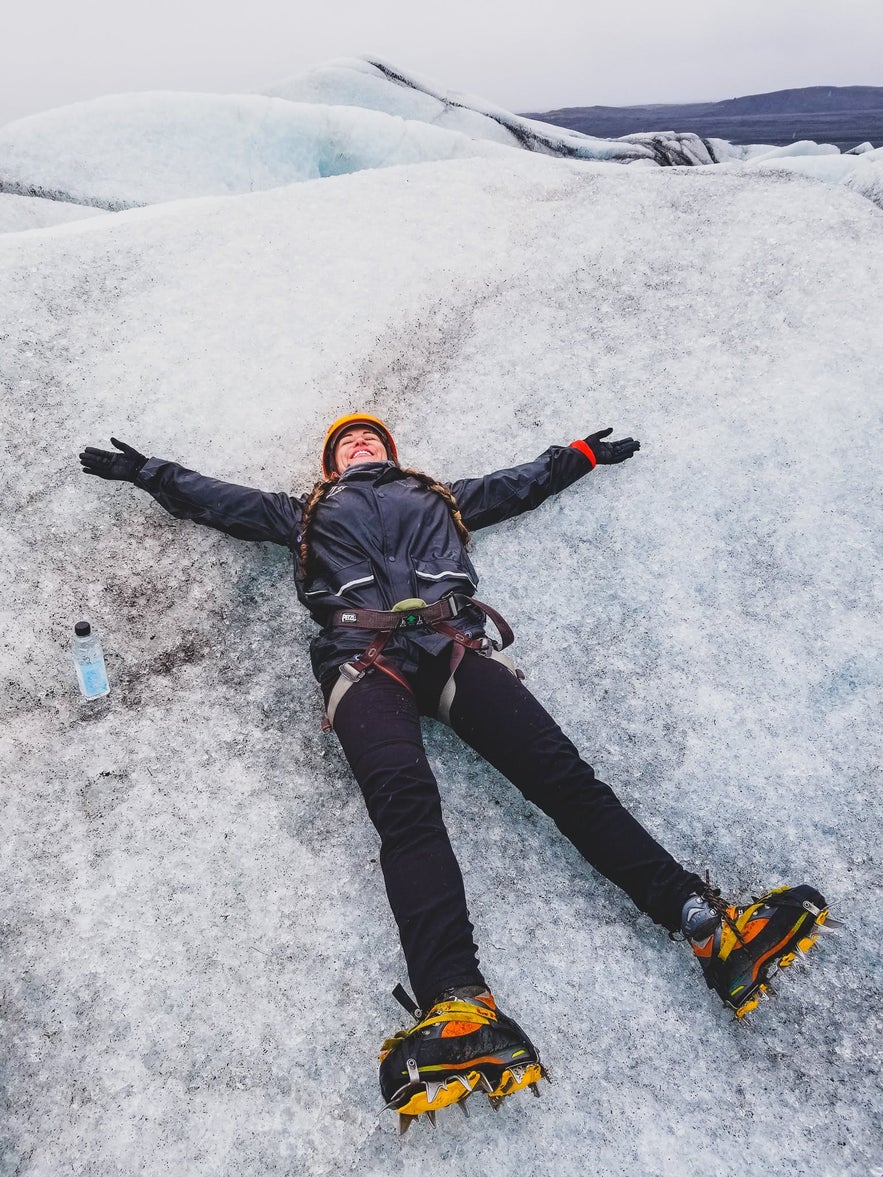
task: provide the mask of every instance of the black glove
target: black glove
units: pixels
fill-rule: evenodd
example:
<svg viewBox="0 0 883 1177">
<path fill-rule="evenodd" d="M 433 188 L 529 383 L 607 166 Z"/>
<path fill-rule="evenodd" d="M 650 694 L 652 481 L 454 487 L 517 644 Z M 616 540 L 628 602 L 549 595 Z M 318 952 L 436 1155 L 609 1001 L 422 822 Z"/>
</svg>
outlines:
<svg viewBox="0 0 883 1177">
<path fill-rule="evenodd" d="M 592 434 L 584 439 L 585 443 L 592 452 L 598 464 L 615 464 L 624 461 L 632 456 L 640 447 L 640 442 L 629 437 L 608 443 L 600 439 L 608 437 L 613 432 L 612 427 Z"/>
<path fill-rule="evenodd" d="M 122 453 L 115 453 L 87 446 L 79 456 L 84 473 L 95 475 L 108 480 L 116 480 L 133 481 L 148 459 L 132 447 L 112 437 L 110 442 Z"/>
</svg>

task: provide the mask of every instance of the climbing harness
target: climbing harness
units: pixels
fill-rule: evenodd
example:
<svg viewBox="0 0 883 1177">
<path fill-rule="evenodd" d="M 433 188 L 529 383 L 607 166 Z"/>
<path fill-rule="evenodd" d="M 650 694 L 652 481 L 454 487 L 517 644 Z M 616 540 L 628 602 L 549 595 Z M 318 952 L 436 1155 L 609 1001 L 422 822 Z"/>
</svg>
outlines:
<svg viewBox="0 0 883 1177">
<path fill-rule="evenodd" d="M 495 609 L 471 596 L 452 590 L 431 605 L 419 598 L 408 598 L 399 602 L 389 611 L 362 609 L 339 609 L 332 615 L 331 625 L 372 631 L 376 636 L 366 650 L 341 665 L 339 678 L 330 692 L 322 725 L 324 730 L 332 729 L 335 712 L 347 690 L 375 666 L 410 690 L 410 685 L 397 667 L 384 657 L 383 650 L 394 633 L 400 631 L 430 630 L 450 638 L 452 643 L 450 675 L 440 695 L 438 719 L 450 725 L 450 710 L 455 694 L 454 676 L 467 648 L 503 664 L 521 679 L 523 675 L 501 651 L 513 643 L 514 637 L 511 627 Z M 470 607 L 475 607 L 494 624 L 500 635 L 499 641 L 484 635 L 478 638 L 471 638 L 449 623 Z"/>
</svg>

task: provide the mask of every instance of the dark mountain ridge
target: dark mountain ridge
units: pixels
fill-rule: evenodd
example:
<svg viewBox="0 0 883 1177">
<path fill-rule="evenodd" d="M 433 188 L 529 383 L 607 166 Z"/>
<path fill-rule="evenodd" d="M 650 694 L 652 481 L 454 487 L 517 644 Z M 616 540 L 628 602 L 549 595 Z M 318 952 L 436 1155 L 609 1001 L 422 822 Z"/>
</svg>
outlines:
<svg viewBox="0 0 883 1177">
<path fill-rule="evenodd" d="M 613 138 L 637 132 L 670 131 L 691 131 L 703 137 L 723 138 L 737 144 L 764 143 L 780 146 L 802 139 L 833 143 L 845 151 L 866 140 L 883 146 L 883 86 L 814 86 L 745 96 L 714 102 L 679 104 L 650 104 L 622 107 L 598 106 L 573 107 L 544 112 L 530 113 L 525 116 L 592 135 Z"/>
</svg>

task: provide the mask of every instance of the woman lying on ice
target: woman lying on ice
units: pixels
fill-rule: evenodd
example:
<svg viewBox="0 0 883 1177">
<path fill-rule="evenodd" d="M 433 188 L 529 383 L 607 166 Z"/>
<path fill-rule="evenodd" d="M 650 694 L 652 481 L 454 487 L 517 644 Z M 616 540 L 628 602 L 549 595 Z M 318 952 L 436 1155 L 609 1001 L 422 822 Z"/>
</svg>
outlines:
<svg viewBox="0 0 883 1177">
<path fill-rule="evenodd" d="M 600 465 L 621 463 L 640 449 L 637 440 L 606 441 L 610 428 L 564 447 L 553 446 L 531 463 L 445 484 L 399 465 L 394 438 L 380 419 L 364 414 L 341 418 L 328 430 L 322 454 L 322 480 L 301 499 L 214 480 L 111 439 L 118 453 L 88 448 L 79 456 L 86 473 L 135 483 L 174 516 L 196 521 L 242 539 L 283 544 L 295 553 L 297 595 L 321 627 L 311 646 L 312 666 L 324 696 L 327 718 L 344 750 L 381 840 L 381 865 L 417 1004 L 398 991 L 418 1023 L 383 1043 L 380 1072 L 381 1091 L 406 1128 L 414 1118 L 484 1090 L 494 1102 L 537 1081 L 543 1073 L 538 1053 L 520 1027 L 498 1009 L 481 973 L 461 875 L 442 817 L 438 789 L 422 744 L 420 715 L 439 717 L 553 820 L 594 868 L 618 886 L 660 926 L 689 940 L 710 986 L 739 1017 L 756 1006 L 772 972 L 813 944 L 828 915 L 825 899 L 812 887 L 781 888 L 742 907 L 729 905 L 699 876 L 686 870 L 627 812 L 525 686 L 500 649 L 513 639 L 505 620 L 473 597 L 478 579 L 467 551 L 470 532 L 532 510 Z M 484 631 L 490 618 L 504 640 L 495 642 Z"/>
</svg>

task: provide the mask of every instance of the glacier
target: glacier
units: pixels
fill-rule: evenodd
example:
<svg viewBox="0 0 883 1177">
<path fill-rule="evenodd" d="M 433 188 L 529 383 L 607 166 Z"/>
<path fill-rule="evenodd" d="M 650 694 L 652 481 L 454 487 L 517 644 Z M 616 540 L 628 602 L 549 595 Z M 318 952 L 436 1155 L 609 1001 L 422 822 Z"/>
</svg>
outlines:
<svg viewBox="0 0 883 1177">
<path fill-rule="evenodd" d="M 4 1118 L 0 1135 L 3 1174 L 384 1174 L 512 1173 L 674 1177 L 865 1177 L 881 1169 L 881 763 L 881 400 L 883 396 L 883 211 L 827 171 L 822 184 L 779 156 L 694 167 L 621 166 L 510 149 L 501 141 L 468 155 L 375 166 L 244 192 L 235 188 L 135 208 L 7 232 L 0 239 L 3 516 L 0 610 Z M 453 1113 L 400 1139 L 380 1104 L 374 1067 L 381 1038 L 406 1023 L 389 990 L 405 976 L 367 816 L 334 737 L 325 737 L 306 650 L 313 626 L 294 598 L 288 554 L 174 521 L 134 488 L 82 477 L 76 453 L 111 436 L 230 480 L 298 493 L 313 484 L 326 423 L 354 408 L 388 419 L 405 460 L 447 479 L 482 473 L 609 424 L 643 442 L 631 463 L 595 472 L 540 510 L 475 536 L 481 595 L 511 620 L 526 681 L 624 801 L 674 854 L 738 899 L 787 881 L 818 883 L 851 933 L 782 977 L 779 997 L 739 1026 L 706 989 L 693 959 L 584 864 L 551 826 L 447 730 L 428 722 L 427 742 L 467 889 L 485 971 L 502 1004 L 535 1039 L 554 1078 L 539 1100 L 513 1096 L 496 1115 L 476 1098 L 469 1122 Z M 102 637 L 112 688 L 105 704 L 80 702 L 66 642 L 82 616 Z M 95 198 L 101 170 L 59 160 L 50 187 Z M 193 139 L 189 154 L 214 184 L 244 174 Z M 138 144 L 150 171 L 169 146 Z"/>
<path fill-rule="evenodd" d="M 883 156 L 868 143 L 842 156 L 834 145 L 801 142 L 781 149 L 760 145 L 740 146 L 675 131 L 633 134 L 617 139 L 597 138 L 512 114 L 478 97 L 456 93 L 379 60 L 343 58 L 266 88 L 264 93 L 236 95 L 165 92 L 112 95 L 29 116 L 0 127 L 0 194 L 68 204 L 72 220 L 78 206 L 116 211 L 171 200 L 243 193 L 366 169 L 458 158 L 496 158 L 502 151 L 520 151 L 584 161 L 586 167 L 601 162 L 643 168 L 699 166 L 734 170 L 777 167 L 827 182 L 844 184 L 880 205 L 883 191 Z M 21 229 L 21 212 L 0 206 L 0 232 Z M 29 215 L 36 223 L 42 216 L 37 204 Z"/>
</svg>

